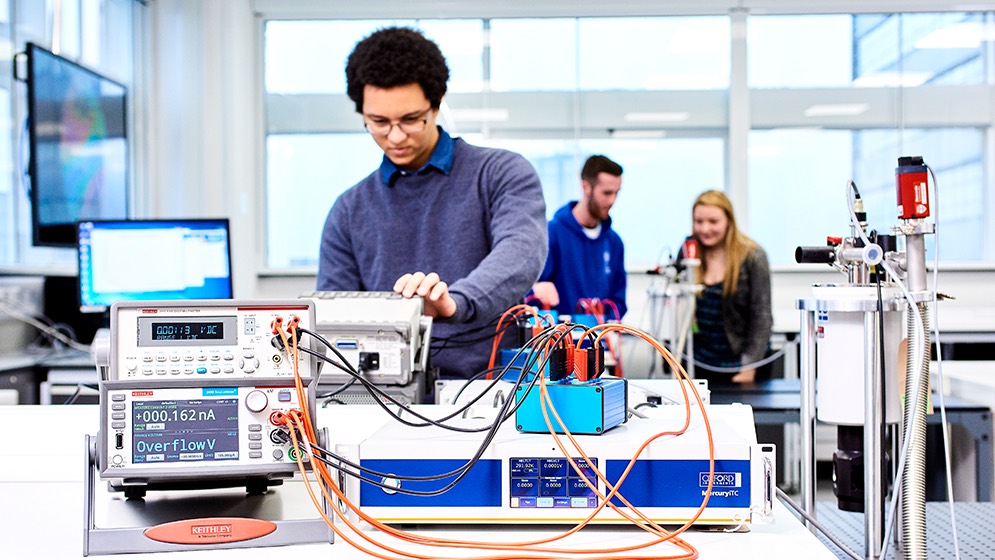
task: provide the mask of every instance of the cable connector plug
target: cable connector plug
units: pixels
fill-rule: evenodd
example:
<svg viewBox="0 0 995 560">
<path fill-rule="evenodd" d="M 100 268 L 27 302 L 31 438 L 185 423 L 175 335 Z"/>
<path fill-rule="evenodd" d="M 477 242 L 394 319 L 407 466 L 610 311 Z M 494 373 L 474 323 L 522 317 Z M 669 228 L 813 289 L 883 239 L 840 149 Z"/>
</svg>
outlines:
<svg viewBox="0 0 995 560">
<path fill-rule="evenodd" d="M 290 329 L 285 334 L 288 344 L 300 346 L 301 336 L 301 332 L 296 329 Z M 277 331 L 271 339 L 272 346 L 281 351 L 287 350 L 284 341 L 284 337 Z"/>
<path fill-rule="evenodd" d="M 550 351 L 549 366 L 549 379 L 552 381 L 560 381 L 574 372 L 574 346 L 571 344 L 562 344 Z"/>
<path fill-rule="evenodd" d="M 584 348 L 575 350 L 574 356 L 575 362 L 575 371 L 577 380 L 581 382 L 585 382 L 593 380 L 600 376 L 604 371 L 604 347 L 598 344 L 597 348 Z"/>
</svg>

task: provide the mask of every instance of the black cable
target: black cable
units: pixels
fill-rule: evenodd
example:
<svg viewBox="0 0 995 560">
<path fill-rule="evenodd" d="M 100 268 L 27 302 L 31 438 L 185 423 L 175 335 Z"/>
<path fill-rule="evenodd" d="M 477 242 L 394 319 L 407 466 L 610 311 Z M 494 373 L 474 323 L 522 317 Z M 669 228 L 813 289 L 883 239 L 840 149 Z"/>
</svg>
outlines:
<svg viewBox="0 0 995 560">
<path fill-rule="evenodd" d="M 480 399 L 488 391 L 496 386 L 498 382 L 502 381 L 504 372 L 517 371 L 521 372 L 524 368 L 510 364 L 507 366 L 499 366 L 486 369 L 474 375 L 467 379 L 457 392 L 453 399 L 453 404 L 457 403 L 463 391 L 468 388 L 471 383 L 489 374 L 501 372 L 502 375 L 495 376 L 487 388 L 470 401 L 473 403 Z"/>
<path fill-rule="evenodd" d="M 401 423 L 413 427 L 423 427 L 432 425 L 452 431 L 463 432 L 480 432 L 480 429 L 471 430 L 441 423 L 461 414 L 471 406 L 471 404 L 465 405 L 451 414 L 439 420 L 429 418 L 413 410 L 407 405 L 401 402 L 364 377 L 360 376 L 358 372 L 345 370 L 364 386 L 374 398 L 375 403 L 396 420 Z M 424 422 L 419 423 L 406 420 L 390 409 L 384 400 L 388 401 Z M 299 350 L 322 360 L 334 363 L 329 357 L 305 347 L 299 347 Z M 303 329 L 299 329 L 300 331 L 313 336 L 341 357 L 340 353 L 325 339 L 319 335 Z M 342 357 L 343 361 L 349 363 Z"/>
<path fill-rule="evenodd" d="M 339 352 L 337 348 L 321 335 L 302 327 L 297 327 L 298 331 L 311 336 L 323 344 L 327 348 L 331 350 L 343 363 L 349 367 L 344 370 L 350 373 L 358 374 L 358 370 Z M 328 361 L 337 367 L 343 367 L 329 360 Z"/>
<path fill-rule="evenodd" d="M 510 329 L 518 325 L 514 322 L 509 322 L 506 326 L 495 332 L 488 332 L 495 326 L 491 324 L 477 329 L 472 329 L 458 333 L 448 337 L 434 337 L 430 344 L 430 353 L 435 354 L 443 350 L 468 347 L 494 338 L 500 334 L 502 336 Z M 474 338 L 457 338 L 459 337 L 472 335 L 473 333 Z M 441 340 L 441 344 L 435 343 Z M 487 333 L 481 335 L 477 333 Z"/>
<path fill-rule="evenodd" d="M 340 387 L 334 390 L 327 393 L 321 393 L 316 395 L 316 399 L 328 399 L 322 405 L 323 408 L 337 395 L 342 393 L 350 387 L 356 382 L 356 378 L 350 378 L 347 382 L 343 383 Z"/>
<path fill-rule="evenodd" d="M 480 333 L 497 326 L 500 316 L 496 316 L 487 321 L 487 322 L 472 328 L 453 333 L 446 337 L 441 337 L 433 336 L 433 340 L 437 340 L 446 341 L 463 336 Z"/>
<path fill-rule="evenodd" d="M 487 427 L 479 429 L 458 431 L 477 432 L 486 431 L 485 435 L 475 454 L 458 469 L 428 478 L 406 478 L 412 480 L 424 480 L 445 478 L 454 474 L 458 473 L 454 479 L 444 487 L 436 490 L 427 491 L 403 490 L 390 485 L 370 480 L 357 473 L 329 464 L 344 474 L 355 477 L 360 480 L 376 486 L 411 495 L 422 496 L 434 496 L 445 492 L 456 486 L 477 463 L 493 440 L 502 424 L 513 415 L 524 400 L 524 396 L 511 408 L 512 399 L 507 399 L 499 409 L 494 421 Z M 551 340 L 560 333 L 560 338 L 552 342 L 557 345 L 564 334 L 553 331 L 553 327 L 549 327 L 535 336 L 516 354 L 516 358 L 529 347 Z M 519 376 L 515 384 L 515 392 L 520 387 L 527 373 L 535 363 L 540 353 L 532 352 L 528 361 Z M 540 379 L 539 375 L 534 375 L 525 395 L 533 388 Z M 538 371 L 542 371 L 549 359 L 548 353 L 539 366 Z M 403 479 L 396 474 L 391 474 L 388 478 Z M 410 413 L 418 415 L 408 408 L 404 407 Z M 325 458 L 317 459 L 328 464 Z M 442 420 L 448 420 L 454 415 L 450 415 Z M 429 422 L 435 425 L 440 425 L 433 421 Z M 347 463 L 355 468 L 357 466 L 351 463 Z M 396 418 L 401 419 L 391 413 Z"/>
<path fill-rule="evenodd" d="M 353 377 L 353 381 L 359 381 L 371 395 L 376 403 L 391 416 L 403 424 L 413 427 L 423 427 L 432 425 L 452 431 L 463 432 L 480 432 L 482 429 L 469 429 L 448 425 L 442 423 L 463 413 L 479 399 L 475 399 L 448 415 L 440 419 L 431 419 L 416 412 L 365 378 L 354 368 L 346 368 L 320 353 L 300 346 L 299 350 L 335 365 Z M 345 364 L 349 365 L 348 360 L 326 339 L 318 334 L 303 328 L 297 328 L 300 332 L 310 335 L 335 353 Z M 382 401 L 386 400 L 419 419 L 423 420 L 423 423 L 412 422 L 402 418 L 399 414 L 395 413 Z M 554 327 L 548 327 L 525 345 L 513 358 L 512 364 L 529 345 L 533 345 L 547 333 L 551 332 Z M 506 366 L 499 377 L 504 377 L 505 372 L 510 371 L 510 366 Z M 515 410 L 520 406 L 516 404 Z M 535 357 L 530 361 L 534 362 Z M 335 399 L 335 402 L 342 402 Z"/>
<path fill-rule="evenodd" d="M 514 414 L 524 401 L 524 397 L 534 388 L 539 379 L 539 375 L 534 375 L 522 398 L 511 408 L 511 399 L 506 399 L 500 408 L 495 419 L 489 426 L 478 429 L 459 429 L 425 417 L 398 402 L 357 374 L 353 378 L 359 381 L 376 395 L 387 399 L 409 413 L 427 422 L 429 424 L 416 424 L 403 419 L 392 411 L 378 399 L 373 399 L 390 415 L 402 423 L 411 426 L 424 426 L 431 424 L 441 428 L 463 432 L 476 432 L 487 431 L 475 455 L 458 469 L 428 478 L 437 480 L 458 473 L 455 479 L 440 489 L 428 491 L 406 490 L 368 479 L 357 473 L 329 464 L 344 473 L 376 486 L 411 495 L 432 496 L 446 492 L 456 486 L 477 463 L 496 436 L 500 426 Z M 553 341 L 553 345 L 558 344 L 567 333 L 553 332 L 553 327 L 549 327 L 532 338 L 515 356 L 513 363 L 527 349 L 541 342 Z M 515 392 L 521 387 L 526 375 L 536 364 L 540 352 L 532 352 L 526 364 L 515 383 Z M 304 352 L 330 362 L 326 356 L 306 348 L 301 348 Z M 542 371 L 546 366 L 550 358 L 548 352 L 536 371 Z M 469 405 L 440 420 L 448 420 L 467 409 Z M 503 368 L 501 377 L 511 369 L 510 365 Z M 315 336 L 318 340 L 331 347 L 323 337 Z M 315 455 L 317 460 L 327 463 L 326 458 Z M 330 455 L 327 451 L 319 448 L 320 452 Z M 401 479 L 396 474 L 391 477 Z"/>
<path fill-rule="evenodd" d="M 883 300 L 881 278 L 879 271 L 875 271 L 877 303 L 876 303 L 879 342 L 878 346 L 880 365 L 879 363 L 882 383 L 880 399 L 881 411 L 887 410 L 887 392 L 884 381 L 887 377 L 887 365 L 886 354 L 884 346 L 885 342 L 885 334 Z M 883 454 L 880 469 L 886 484 L 890 484 L 894 481 L 888 476 L 889 470 Z M 884 434 L 879 434 L 883 438 Z"/>
<path fill-rule="evenodd" d="M 75 389 L 73 393 L 61 404 L 65 405 L 69 405 L 74 404 L 79 395 L 82 388 L 82 384 L 77 384 Z"/>
<path fill-rule="evenodd" d="M 457 485 L 477 463 L 496 436 L 498 429 L 510 415 L 513 411 L 507 411 L 511 400 L 506 400 L 495 419 L 487 429 L 485 436 L 473 457 L 469 459 L 460 467 L 448 473 L 437 475 L 437 479 L 445 478 L 456 474 L 455 478 L 445 486 L 436 490 L 424 491 L 404 489 L 383 483 L 371 480 L 359 474 L 328 463 L 324 458 L 319 457 L 318 460 L 323 462 L 345 474 L 378 487 L 389 489 L 408 495 L 421 496 L 432 496 L 439 495 L 448 491 Z M 401 480 L 401 476 L 394 474 L 389 477 Z M 533 378 L 533 383 L 538 380 L 537 376 Z"/>
</svg>

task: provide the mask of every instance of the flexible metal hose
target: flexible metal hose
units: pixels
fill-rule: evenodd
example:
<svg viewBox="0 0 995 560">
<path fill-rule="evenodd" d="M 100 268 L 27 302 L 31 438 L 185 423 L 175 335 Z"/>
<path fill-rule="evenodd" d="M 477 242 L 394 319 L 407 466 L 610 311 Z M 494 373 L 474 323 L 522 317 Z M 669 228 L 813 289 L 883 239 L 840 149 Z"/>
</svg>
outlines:
<svg viewBox="0 0 995 560">
<path fill-rule="evenodd" d="M 931 349 L 931 340 L 926 303 L 918 303 L 916 308 L 909 307 L 907 319 L 908 346 L 907 350 L 904 416 L 905 437 L 910 439 L 908 455 L 903 475 L 901 513 L 902 543 L 906 560 L 926 559 L 925 478 L 926 429 L 929 392 L 929 373 Z M 917 320 L 914 313 L 918 313 L 922 320 L 923 327 L 922 355 L 916 355 L 915 324 Z M 922 364 L 922 377 L 915 383 L 914 374 L 917 361 Z"/>
</svg>

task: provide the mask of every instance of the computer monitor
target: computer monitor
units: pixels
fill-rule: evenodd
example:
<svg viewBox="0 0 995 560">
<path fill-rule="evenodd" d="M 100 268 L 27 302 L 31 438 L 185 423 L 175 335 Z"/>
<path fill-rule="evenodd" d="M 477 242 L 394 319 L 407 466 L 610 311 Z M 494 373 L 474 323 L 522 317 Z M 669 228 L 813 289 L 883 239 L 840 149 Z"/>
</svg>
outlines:
<svg viewBox="0 0 995 560">
<path fill-rule="evenodd" d="M 79 272 L 79 301 L 81 312 L 105 312 L 117 300 L 229 299 L 233 296 L 231 270 L 229 222 L 226 218 L 212 219 L 97 220 L 81 221 L 77 223 L 77 237 Z"/>
<path fill-rule="evenodd" d="M 29 42 L 27 48 L 27 89 L 29 152 L 28 170 L 32 221 L 32 243 L 37 246 L 74 247 L 75 223 L 84 220 L 128 218 L 128 173 L 127 90 L 125 86 Z"/>
</svg>

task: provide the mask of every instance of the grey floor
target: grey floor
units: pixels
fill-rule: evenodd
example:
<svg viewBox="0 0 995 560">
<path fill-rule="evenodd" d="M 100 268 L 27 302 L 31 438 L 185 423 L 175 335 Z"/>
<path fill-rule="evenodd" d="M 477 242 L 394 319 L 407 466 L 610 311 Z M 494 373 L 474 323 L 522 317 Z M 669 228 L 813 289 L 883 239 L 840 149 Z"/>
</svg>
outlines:
<svg viewBox="0 0 995 560">
<path fill-rule="evenodd" d="M 992 560 L 995 556 L 995 533 L 992 529 L 992 521 L 995 517 L 995 502 L 956 502 L 954 511 L 958 537 L 956 548 L 954 543 L 949 504 L 945 502 L 926 502 L 926 525 L 927 529 L 926 550 L 927 557 L 932 560 L 959 558 L 965 560 Z M 858 557 L 864 557 L 864 523 L 863 514 L 843 511 L 837 507 L 831 480 L 823 468 L 817 473 L 816 518 L 832 535 Z M 852 558 L 818 530 L 815 535 L 840 559 Z M 906 557 L 891 546 L 884 559 L 901 560 Z M 800 497 L 797 493 L 787 492 L 789 497 L 797 502 Z"/>
</svg>

